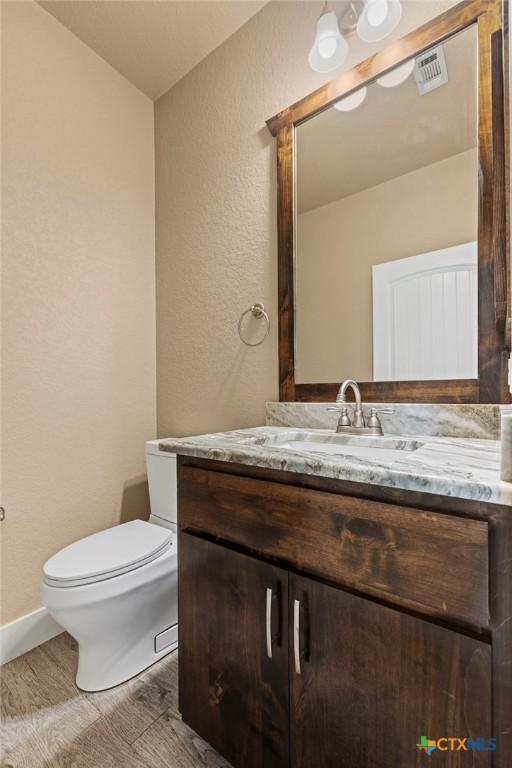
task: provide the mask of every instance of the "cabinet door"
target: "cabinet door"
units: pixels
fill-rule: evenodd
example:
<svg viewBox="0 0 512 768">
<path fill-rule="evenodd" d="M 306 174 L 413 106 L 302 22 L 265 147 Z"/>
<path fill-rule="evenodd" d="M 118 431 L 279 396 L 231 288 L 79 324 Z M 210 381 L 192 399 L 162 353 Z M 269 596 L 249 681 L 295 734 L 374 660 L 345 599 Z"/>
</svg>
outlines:
<svg viewBox="0 0 512 768">
<path fill-rule="evenodd" d="M 237 768 L 282 768 L 289 765 L 288 628 L 287 623 L 288 573 L 261 561 L 192 535 L 181 533 L 179 549 L 179 699 L 182 717 L 189 725 Z"/>
<path fill-rule="evenodd" d="M 290 668 L 291 764 L 294 768 L 408 768 L 426 765 L 427 755 L 416 746 L 423 735 L 432 740 L 444 737 L 491 737 L 490 671 L 491 653 L 487 644 L 309 579 L 290 574 Z M 445 751 L 437 759 L 450 768 L 466 766 L 491 766 L 491 753 L 482 751 Z"/>
</svg>

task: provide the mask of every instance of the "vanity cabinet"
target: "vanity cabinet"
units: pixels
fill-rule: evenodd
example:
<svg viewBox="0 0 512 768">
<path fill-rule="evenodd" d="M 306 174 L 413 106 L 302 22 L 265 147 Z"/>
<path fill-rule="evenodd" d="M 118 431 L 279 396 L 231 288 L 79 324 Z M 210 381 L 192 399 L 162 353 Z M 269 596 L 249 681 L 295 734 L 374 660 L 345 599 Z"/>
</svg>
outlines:
<svg viewBox="0 0 512 768">
<path fill-rule="evenodd" d="M 434 508 L 442 502 L 432 496 L 432 510 L 392 502 L 401 492 L 389 490 L 386 502 L 362 496 L 382 491 L 348 483 L 181 456 L 178 469 L 180 664 L 180 708 L 184 721 L 237 768 L 412 768 L 423 765 L 427 755 L 415 747 L 421 738 L 498 738 L 498 751 L 448 751 L 441 757 L 447 766 L 509 766 L 506 718 L 510 718 L 508 670 L 503 668 L 504 688 L 497 679 L 506 639 L 493 632 L 492 607 L 499 576 L 495 577 L 489 522 L 470 508 L 471 516 L 463 517 L 464 504 L 450 499 L 454 515 Z M 412 502 L 425 501 L 425 495 L 411 493 Z"/>
<path fill-rule="evenodd" d="M 414 746 L 422 734 L 490 733 L 490 647 L 486 644 L 272 565 L 186 532 L 181 538 L 180 671 L 180 708 L 185 721 L 236 766 L 256 767 L 365 766 L 411 765 Z M 489 753 L 479 752 L 469 765 L 489 766 Z"/>
</svg>

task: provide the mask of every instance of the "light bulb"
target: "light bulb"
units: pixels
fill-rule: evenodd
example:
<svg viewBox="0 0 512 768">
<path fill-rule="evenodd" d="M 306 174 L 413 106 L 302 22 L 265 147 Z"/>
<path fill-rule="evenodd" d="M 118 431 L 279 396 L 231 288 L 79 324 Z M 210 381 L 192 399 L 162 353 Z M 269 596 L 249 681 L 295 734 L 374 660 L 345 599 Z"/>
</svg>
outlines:
<svg viewBox="0 0 512 768">
<path fill-rule="evenodd" d="M 363 87 L 334 103 L 334 108 L 343 112 L 352 111 L 361 105 L 365 99 L 367 94 L 367 87 Z"/>
<path fill-rule="evenodd" d="M 318 52 L 322 59 L 326 59 L 330 58 L 335 53 L 337 44 L 335 37 L 329 37 L 318 41 Z"/>
<path fill-rule="evenodd" d="M 405 82 L 412 73 L 415 66 L 415 59 L 411 59 L 403 64 L 399 65 L 389 72 L 376 79 L 380 86 L 388 88 L 397 86 Z"/>
<path fill-rule="evenodd" d="M 388 13 L 388 4 L 387 0 L 371 0 L 368 4 L 367 16 L 368 22 L 372 27 L 376 27 L 382 24 L 385 20 Z"/>
<path fill-rule="evenodd" d="M 309 53 L 309 62 L 310 66 L 314 71 L 325 73 L 333 70 L 340 66 L 346 59 L 348 52 L 348 45 L 340 32 L 336 15 L 333 11 L 326 11 L 320 17 L 317 23 L 317 29 L 315 39 L 312 47 Z"/>
<path fill-rule="evenodd" d="M 376 42 L 382 40 L 394 30 L 400 21 L 402 10 L 400 0 L 366 0 L 365 5 L 357 23 L 357 31 L 359 38 L 365 42 Z"/>
</svg>

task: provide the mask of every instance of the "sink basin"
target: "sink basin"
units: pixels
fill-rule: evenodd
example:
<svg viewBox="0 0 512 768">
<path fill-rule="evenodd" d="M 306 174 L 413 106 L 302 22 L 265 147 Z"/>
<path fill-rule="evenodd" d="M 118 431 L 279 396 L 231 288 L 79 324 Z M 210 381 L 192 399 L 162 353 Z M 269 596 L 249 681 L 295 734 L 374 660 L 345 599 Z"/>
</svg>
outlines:
<svg viewBox="0 0 512 768">
<path fill-rule="evenodd" d="M 353 456 L 377 460 L 392 460 L 403 459 L 405 454 L 413 452 L 425 445 L 418 440 L 396 437 L 378 437 L 363 435 L 356 435 L 339 433 L 320 434 L 310 431 L 305 431 L 286 435 L 278 435 L 272 441 L 272 445 L 287 450 L 335 455 Z"/>
</svg>

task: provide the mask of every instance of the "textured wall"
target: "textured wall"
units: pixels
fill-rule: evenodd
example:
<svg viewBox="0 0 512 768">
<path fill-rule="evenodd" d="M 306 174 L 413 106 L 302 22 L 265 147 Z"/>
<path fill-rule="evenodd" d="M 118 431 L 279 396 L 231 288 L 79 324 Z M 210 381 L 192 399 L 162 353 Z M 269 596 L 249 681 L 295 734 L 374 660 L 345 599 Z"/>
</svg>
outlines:
<svg viewBox="0 0 512 768">
<path fill-rule="evenodd" d="M 189 434 L 265 423 L 265 401 L 278 397 L 275 143 L 265 127 L 265 120 L 327 80 L 311 71 L 306 60 L 322 4 L 313 2 L 271 2 L 168 92 L 157 101 L 155 111 L 156 156 L 157 352 L 158 431 L 160 436 Z M 271 313 L 272 333 L 262 346 L 250 349 L 240 343 L 235 326 L 242 311 L 257 300 L 263 301 Z M 399 37 L 453 4 L 453 2 L 405 2 L 403 18 L 394 37 Z M 376 49 L 351 37 L 348 68 Z"/>
<path fill-rule="evenodd" d="M 3 468 L 2 502 L 8 513 L 2 525 L 2 624 L 38 607 L 42 563 L 53 553 L 74 540 L 122 520 L 148 513 L 147 492 L 144 483 L 144 440 L 155 436 L 154 190 L 153 104 L 36 3 L 2 3 L 3 197 L 3 422 L 2 426 Z"/>
</svg>

